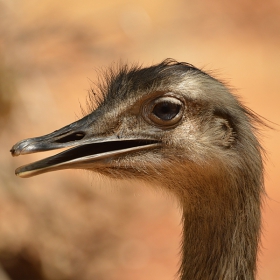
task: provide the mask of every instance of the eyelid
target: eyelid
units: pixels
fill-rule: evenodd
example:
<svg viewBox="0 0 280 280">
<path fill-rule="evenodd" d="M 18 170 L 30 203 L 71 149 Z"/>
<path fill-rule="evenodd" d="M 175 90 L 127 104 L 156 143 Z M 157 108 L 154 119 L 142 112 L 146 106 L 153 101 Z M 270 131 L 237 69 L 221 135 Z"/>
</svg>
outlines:
<svg viewBox="0 0 280 280">
<path fill-rule="evenodd" d="M 168 96 L 164 96 L 159 98 L 158 98 L 154 100 L 154 104 L 156 105 L 163 102 L 177 104 L 177 105 L 181 105 L 182 103 L 181 101 L 176 98 Z"/>
</svg>

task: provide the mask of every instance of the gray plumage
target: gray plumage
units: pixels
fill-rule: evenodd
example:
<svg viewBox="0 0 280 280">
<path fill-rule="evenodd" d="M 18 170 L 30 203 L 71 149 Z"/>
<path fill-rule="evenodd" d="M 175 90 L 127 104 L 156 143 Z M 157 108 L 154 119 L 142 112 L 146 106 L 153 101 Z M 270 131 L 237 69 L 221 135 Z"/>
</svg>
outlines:
<svg viewBox="0 0 280 280">
<path fill-rule="evenodd" d="M 45 136 L 23 140 L 12 147 L 11 151 L 13 156 L 58 148 L 73 146 L 73 148 L 52 157 L 18 168 L 16 172 L 18 176 L 27 177 L 51 171 L 69 168 L 80 168 L 92 170 L 113 178 L 140 179 L 169 190 L 177 196 L 183 210 L 182 262 L 180 270 L 181 279 L 187 280 L 234 279 L 255 280 L 257 255 L 260 237 L 261 217 L 261 197 L 264 192 L 263 175 L 262 148 L 256 136 L 257 132 L 256 127 L 264 124 L 260 118 L 250 110 L 242 105 L 235 96 L 231 94 L 225 85 L 202 71 L 187 63 L 179 63 L 170 59 L 148 68 L 121 66 L 117 71 L 109 70 L 101 82 L 97 92 L 92 91 L 92 100 L 99 96 L 97 108 L 80 120 L 70 125 Z"/>
</svg>

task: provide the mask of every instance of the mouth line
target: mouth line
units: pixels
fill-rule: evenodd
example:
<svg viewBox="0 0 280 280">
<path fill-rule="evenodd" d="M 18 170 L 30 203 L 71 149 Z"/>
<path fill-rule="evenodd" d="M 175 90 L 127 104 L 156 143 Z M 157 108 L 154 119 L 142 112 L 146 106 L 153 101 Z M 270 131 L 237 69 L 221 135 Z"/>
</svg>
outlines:
<svg viewBox="0 0 280 280">
<path fill-rule="evenodd" d="M 16 169 L 15 174 L 20 177 L 25 178 L 41 174 L 47 172 L 57 170 L 72 168 L 89 168 L 92 163 L 102 159 L 104 160 L 112 158 L 122 154 L 130 153 L 134 151 L 146 150 L 147 149 L 154 148 L 160 145 L 159 141 L 155 140 L 139 139 L 130 139 L 126 140 L 118 140 L 97 142 L 78 146 L 74 147 L 50 157 L 22 166 Z"/>
<path fill-rule="evenodd" d="M 70 161 L 79 158 L 112 152 L 116 151 L 120 151 L 128 149 L 140 147 L 145 146 L 151 144 L 157 143 L 157 141 L 151 140 L 123 140 L 119 141 L 110 141 L 87 144 L 69 149 L 52 157 L 50 157 L 48 162 L 50 165 L 59 164 L 63 162 Z"/>
</svg>

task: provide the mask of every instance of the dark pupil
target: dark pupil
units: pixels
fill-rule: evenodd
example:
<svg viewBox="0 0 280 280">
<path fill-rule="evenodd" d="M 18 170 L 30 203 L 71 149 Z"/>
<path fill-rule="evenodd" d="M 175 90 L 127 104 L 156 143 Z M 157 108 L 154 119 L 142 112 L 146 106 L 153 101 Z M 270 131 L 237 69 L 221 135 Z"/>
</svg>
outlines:
<svg viewBox="0 0 280 280">
<path fill-rule="evenodd" d="M 162 102 L 155 105 L 155 107 L 153 109 L 153 114 L 155 115 L 162 120 L 169 121 L 167 120 L 171 120 L 179 113 L 180 109 L 180 105 L 169 102 Z"/>
</svg>

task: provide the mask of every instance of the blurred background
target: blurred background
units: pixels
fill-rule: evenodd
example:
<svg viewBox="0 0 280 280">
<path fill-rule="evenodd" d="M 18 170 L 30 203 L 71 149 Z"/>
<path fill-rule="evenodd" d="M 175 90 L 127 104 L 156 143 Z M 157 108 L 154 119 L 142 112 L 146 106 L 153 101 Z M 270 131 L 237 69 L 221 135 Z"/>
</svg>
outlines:
<svg viewBox="0 0 280 280">
<path fill-rule="evenodd" d="M 82 171 L 63 171 L 51 173 L 28 179 L 21 179 L 14 176 L 15 167 L 42 158 L 43 154 L 14 158 L 10 156 L 9 149 L 19 140 L 48 133 L 82 117 L 80 106 L 85 107 L 88 89 L 97 78 L 96 69 L 107 68 L 115 62 L 139 63 L 148 66 L 169 57 L 191 63 L 205 70 L 214 70 L 216 76 L 231 85 L 247 106 L 271 122 L 280 124 L 280 80 L 279 76 L 280 54 L 280 2 L 276 0 L 247 0 L 227 1 L 185 0 L 99 1 L 47 0 L 43 1 L 27 0 L 0 0 L 0 214 L 0 280 L 22 279 L 33 280 L 104 279 L 109 280 L 126 279 L 165 280 L 174 279 L 179 263 L 180 231 L 180 211 L 178 205 L 170 198 L 138 183 L 116 184 L 102 181 L 97 175 Z M 266 174 L 265 180 L 268 197 L 263 207 L 263 223 L 262 250 L 259 256 L 258 279 L 273 280 L 280 279 L 280 139 L 279 126 L 274 125 L 275 130 L 263 131 L 262 143 L 267 151 Z"/>
</svg>

